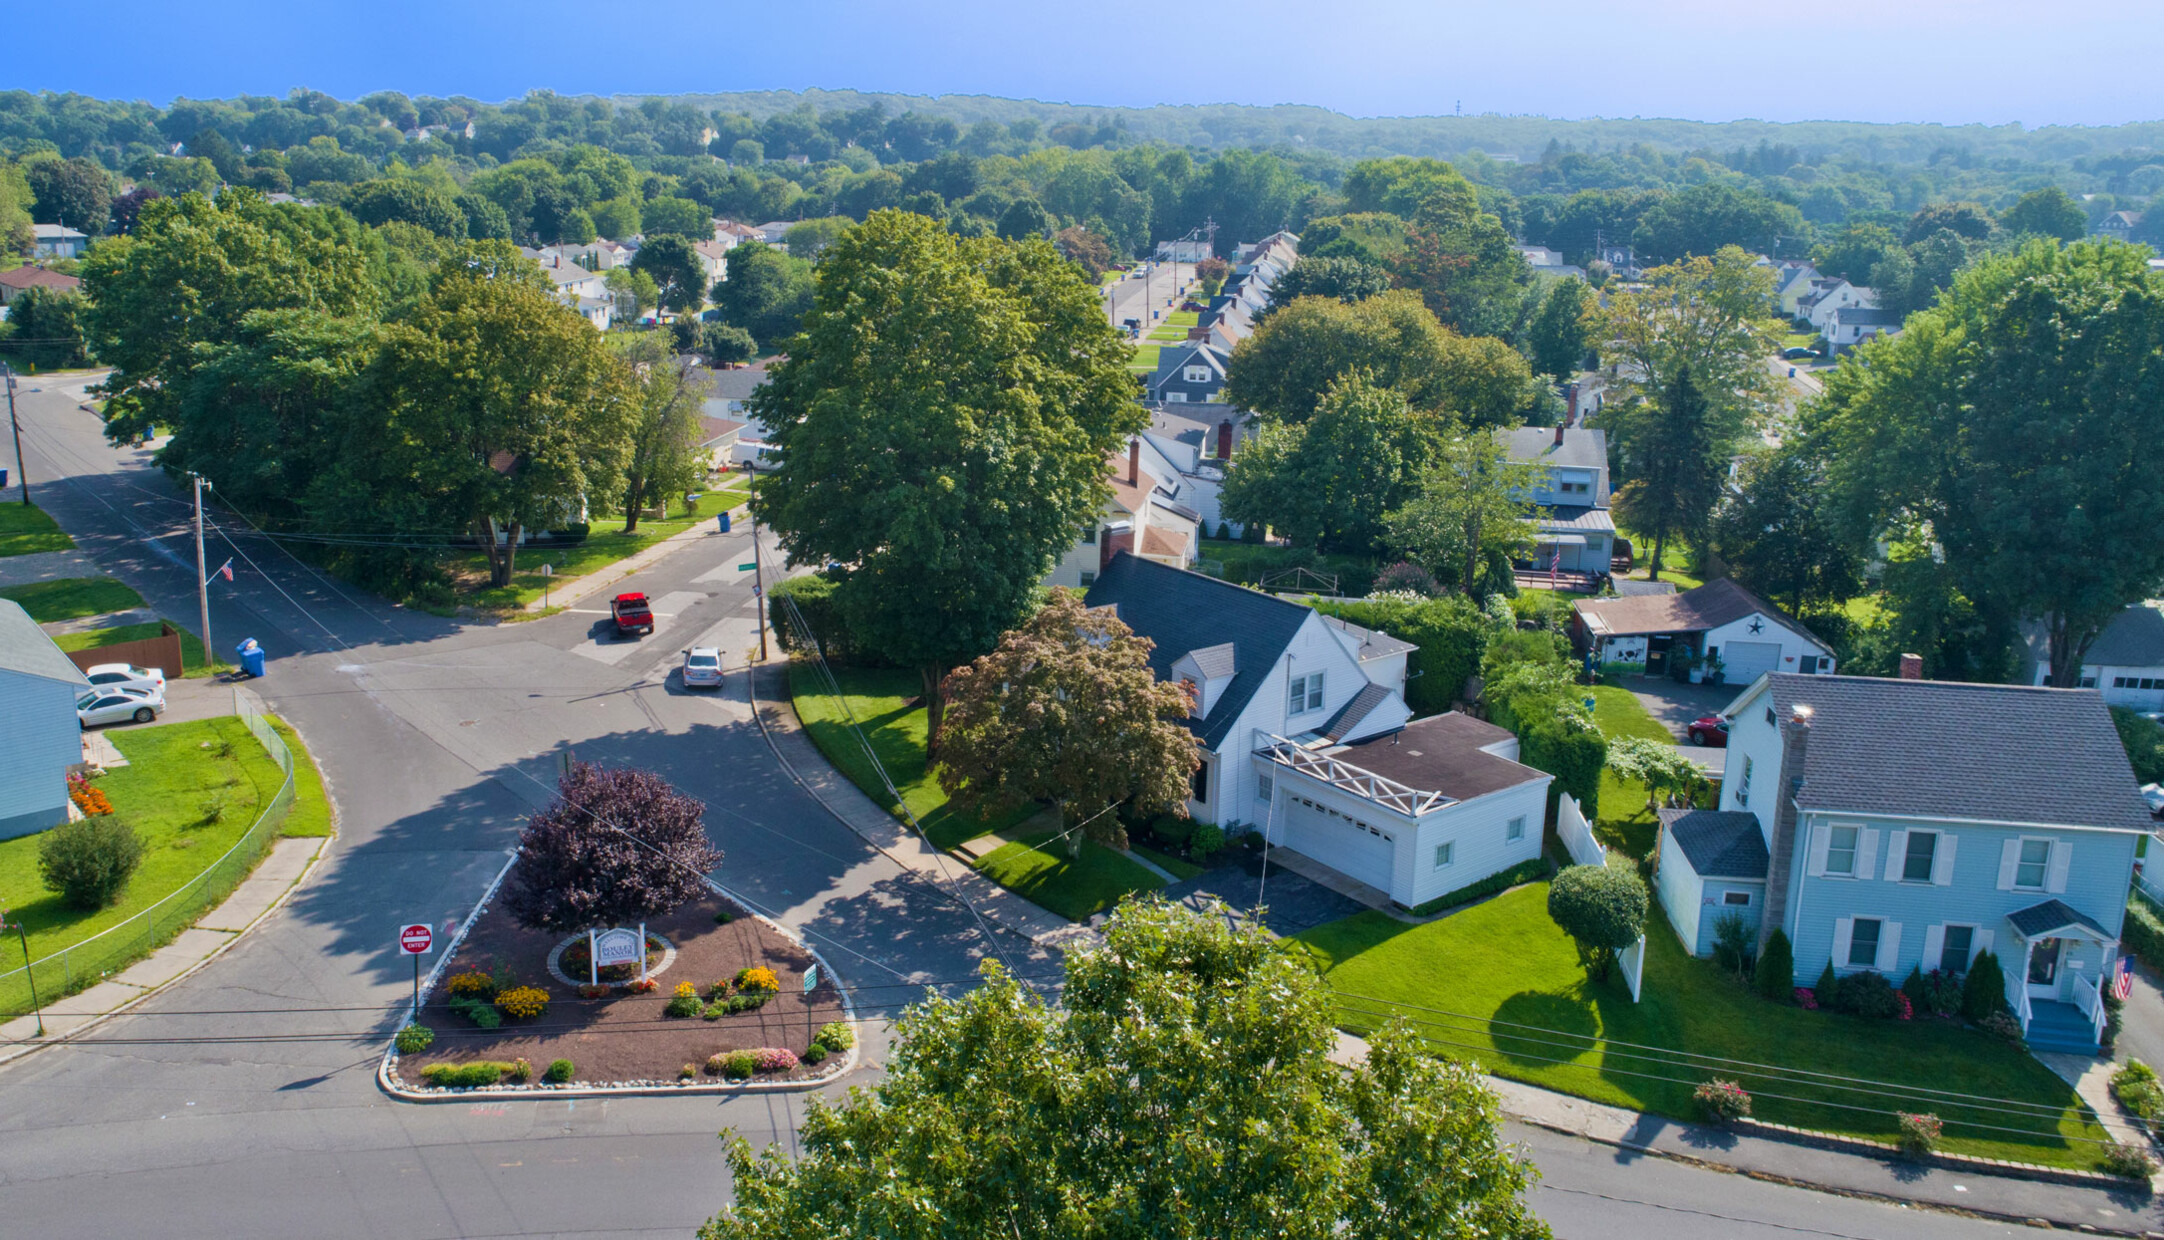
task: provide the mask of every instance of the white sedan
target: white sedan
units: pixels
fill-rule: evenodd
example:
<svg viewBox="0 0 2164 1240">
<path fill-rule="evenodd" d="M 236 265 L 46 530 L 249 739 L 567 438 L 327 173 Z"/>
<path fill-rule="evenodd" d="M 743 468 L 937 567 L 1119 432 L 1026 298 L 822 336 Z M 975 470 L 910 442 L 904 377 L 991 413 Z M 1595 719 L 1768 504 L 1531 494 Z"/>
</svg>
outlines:
<svg viewBox="0 0 2164 1240">
<path fill-rule="evenodd" d="M 101 691 L 122 688 L 139 689 L 164 694 L 167 679 L 161 669 L 140 667 L 124 663 L 94 665 L 85 671 L 90 683 Z"/>
<path fill-rule="evenodd" d="M 125 688 L 99 688 L 81 695 L 76 703 L 79 721 L 83 727 L 122 722 L 150 723 L 164 710 L 166 703 L 162 692 Z"/>
<path fill-rule="evenodd" d="M 682 670 L 683 681 L 686 687 L 718 687 L 724 682 L 719 648 L 710 647 L 693 647 L 686 652 Z"/>
</svg>

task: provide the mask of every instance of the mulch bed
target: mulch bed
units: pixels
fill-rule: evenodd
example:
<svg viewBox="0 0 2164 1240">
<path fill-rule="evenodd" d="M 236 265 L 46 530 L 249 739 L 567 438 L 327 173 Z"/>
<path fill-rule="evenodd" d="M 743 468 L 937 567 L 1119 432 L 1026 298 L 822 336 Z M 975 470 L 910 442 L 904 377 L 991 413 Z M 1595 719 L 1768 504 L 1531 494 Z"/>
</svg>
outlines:
<svg viewBox="0 0 2164 1240">
<path fill-rule="evenodd" d="M 574 1085 L 675 1081 L 683 1064 L 700 1065 L 717 1052 L 777 1047 L 802 1055 L 821 1024 L 846 1019 L 837 985 L 824 971 L 809 996 L 802 991 L 803 976 L 814 960 L 809 953 L 728 900 L 713 895 L 647 923 L 647 929 L 675 946 L 676 958 L 665 971 L 653 974 L 660 989 L 642 996 L 617 987 L 605 999 L 587 1000 L 552 977 L 546 965 L 550 953 L 565 936 L 522 929 L 499 902 L 482 913 L 424 1007 L 420 1022 L 436 1031 L 435 1043 L 425 1052 L 400 1057 L 399 1076 L 410 1086 L 422 1086 L 421 1069 L 430 1063 L 527 1058 L 538 1073 L 558 1057 L 574 1061 Z M 551 1004 L 540 1017 L 484 1031 L 448 1008 L 448 977 L 465 971 L 491 972 L 506 963 L 518 984 L 547 990 Z M 765 966 L 777 974 L 781 989 L 760 1008 L 715 1019 L 666 1017 L 663 1010 L 678 983 L 690 980 L 704 997 L 711 982 L 729 980 L 747 966 Z M 836 1057 L 818 1065 L 755 1075 L 755 1082 L 812 1078 L 834 1069 Z M 723 1078 L 702 1073 L 700 1083 L 721 1083 Z M 715 923 L 720 911 L 732 915 L 728 924 Z"/>
</svg>

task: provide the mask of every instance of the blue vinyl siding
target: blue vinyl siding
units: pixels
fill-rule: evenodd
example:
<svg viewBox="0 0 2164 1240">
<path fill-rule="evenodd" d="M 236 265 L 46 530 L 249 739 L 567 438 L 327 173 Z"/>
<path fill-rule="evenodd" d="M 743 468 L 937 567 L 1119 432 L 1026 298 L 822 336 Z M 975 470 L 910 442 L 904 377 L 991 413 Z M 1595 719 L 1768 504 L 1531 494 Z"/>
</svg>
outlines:
<svg viewBox="0 0 2164 1240">
<path fill-rule="evenodd" d="M 81 731 L 74 708 L 78 687 L 64 682 L 0 670 L 0 839 L 46 830 L 65 820 L 68 801 L 66 779 L 68 768 L 82 760 Z"/>
<path fill-rule="evenodd" d="M 1695 953 L 1700 956 L 1711 956 L 1715 942 L 1717 922 L 1725 912 L 1738 912 L 1755 937 L 1764 900 L 1764 884 L 1709 878 L 1703 880 L 1703 893 L 1699 910 L 1697 943 Z M 1724 903 L 1729 892 L 1741 892 L 1749 895 L 1749 905 L 1734 906 Z"/>
</svg>

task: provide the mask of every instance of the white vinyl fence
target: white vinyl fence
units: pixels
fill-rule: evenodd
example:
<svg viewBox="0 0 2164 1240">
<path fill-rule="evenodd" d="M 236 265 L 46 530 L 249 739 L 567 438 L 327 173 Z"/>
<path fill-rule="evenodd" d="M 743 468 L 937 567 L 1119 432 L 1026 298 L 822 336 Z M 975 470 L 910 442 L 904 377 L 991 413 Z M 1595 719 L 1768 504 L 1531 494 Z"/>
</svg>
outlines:
<svg viewBox="0 0 2164 1240">
<path fill-rule="evenodd" d="M 1590 825 L 1574 798 L 1566 794 L 1559 797 L 1557 820 L 1558 835 L 1572 859 L 1576 864 L 1602 866 L 1606 865 L 1606 850 L 1594 837 Z"/>
</svg>

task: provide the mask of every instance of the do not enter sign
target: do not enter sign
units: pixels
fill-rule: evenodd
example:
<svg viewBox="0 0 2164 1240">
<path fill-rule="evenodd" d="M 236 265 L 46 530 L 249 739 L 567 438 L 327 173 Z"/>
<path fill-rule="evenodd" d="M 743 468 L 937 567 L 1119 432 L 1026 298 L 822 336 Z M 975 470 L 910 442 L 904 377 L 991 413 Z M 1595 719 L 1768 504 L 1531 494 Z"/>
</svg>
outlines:
<svg viewBox="0 0 2164 1240">
<path fill-rule="evenodd" d="M 402 927 L 399 936 L 399 944 L 403 954 L 418 955 L 427 953 L 432 945 L 432 930 L 427 924 L 410 924 Z"/>
</svg>

